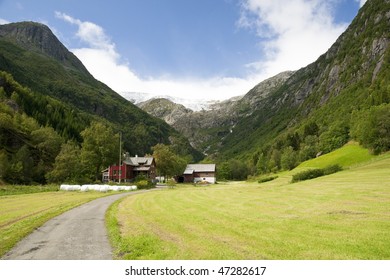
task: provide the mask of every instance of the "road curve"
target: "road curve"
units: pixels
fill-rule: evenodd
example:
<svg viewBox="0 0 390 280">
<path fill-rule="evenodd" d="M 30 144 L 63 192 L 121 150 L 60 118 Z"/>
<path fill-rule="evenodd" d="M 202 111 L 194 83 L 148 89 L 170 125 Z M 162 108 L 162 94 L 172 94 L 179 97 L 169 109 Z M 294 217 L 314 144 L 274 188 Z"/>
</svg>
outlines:
<svg viewBox="0 0 390 280">
<path fill-rule="evenodd" d="M 18 259 L 29 260 L 109 260 L 113 258 L 111 246 L 108 239 L 105 223 L 105 214 L 109 206 L 117 200 L 125 196 L 144 192 L 146 191 L 138 191 L 118 194 L 97 199 L 66 212 L 52 219 L 47 222 L 21 241 L 10 251 L 4 255 L 2 259 L 7 260 L 14 260 Z"/>
</svg>

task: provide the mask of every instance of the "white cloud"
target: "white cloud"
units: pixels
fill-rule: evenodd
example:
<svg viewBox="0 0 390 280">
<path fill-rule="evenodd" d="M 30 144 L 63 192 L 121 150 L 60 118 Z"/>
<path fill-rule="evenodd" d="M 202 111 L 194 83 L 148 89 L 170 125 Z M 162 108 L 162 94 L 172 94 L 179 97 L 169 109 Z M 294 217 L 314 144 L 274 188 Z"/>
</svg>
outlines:
<svg viewBox="0 0 390 280">
<path fill-rule="evenodd" d="M 360 7 L 361 7 L 365 4 L 367 0 L 355 0 L 355 1 L 360 3 Z"/>
<path fill-rule="evenodd" d="M 336 1 L 316 0 L 242 0 L 242 14 L 238 23 L 238 27 L 254 29 L 259 39 L 259 43 L 265 55 L 261 61 L 256 61 L 247 65 L 253 73 L 244 78 L 228 77 L 212 77 L 208 79 L 191 78 L 187 79 L 176 79 L 168 75 L 160 77 L 140 78 L 128 63 L 124 63 L 116 49 L 115 45 L 107 35 L 102 27 L 87 21 L 82 21 L 60 12 L 56 12 L 57 17 L 78 27 L 76 35 L 87 47 L 71 50 L 84 64 L 94 77 L 105 83 L 119 93 L 130 92 L 144 92 L 158 96 L 167 95 L 183 99 L 202 100 L 220 100 L 247 93 L 255 85 L 262 80 L 283 71 L 298 69 L 316 60 L 320 55 L 324 53 L 345 29 L 346 25 L 338 25 L 333 22 L 331 3 Z"/>
<path fill-rule="evenodd" d="M 261 46 L 266 58 L 248 65 L 268 76 L 274 75 L 285 70 L 294 70 L 304 66 L 314 61 L 329 48 L 346 28 L 346 24 L 334 24 L 332 14 L 332 1 L 318 0 L 242 0 L 242 14 L 238 24 L 240 27 L 254 29 L 261 40 Z"/>
<path fill-rule="evenodd" d="M 56 17 L 79 27 L 75 35 L 88 46 L 86 48 L 70 49 L 83 63 L 95 78 L 105 83 L 116 91 L 126 96 L 125 92 L 139 92 L 150 93 L 156 96 L 170 96 L 177 98 L 191 99 L 195 102 L 202 100 L 223 100 L 235 96 L 244 94 L 252 88 L 255 84 L 259 82 L 259 79 L 254 77 L 245 79 L 230 77 L 215 77 L 208 79 L 185 79 L 177 80 L 166 75 L 162 77 L 142 79 L 130 68 L 128 64 L 122 62 L 120 56 L 115 49 L 115 45 L 105 33 L 101 27 L 91 22 L 85 22 L 74 18 L 64 13 L 56 12 Z"/>
<path fill-rule="evenodd" d="M 0 25 L 6 24 L 10 23 L 10 22 L 4 19 L 0 18 Z"/>
</svg>

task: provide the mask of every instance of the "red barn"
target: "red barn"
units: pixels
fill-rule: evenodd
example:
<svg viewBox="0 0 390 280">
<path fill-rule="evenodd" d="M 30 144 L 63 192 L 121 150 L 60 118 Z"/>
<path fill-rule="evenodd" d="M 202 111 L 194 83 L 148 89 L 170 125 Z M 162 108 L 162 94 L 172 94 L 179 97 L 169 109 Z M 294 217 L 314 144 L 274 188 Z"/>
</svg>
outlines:
<svg viewBox="0 0 390 280">
<path fill-rule="evenodd" d="M 122 182 L 129 182 L 133 181 L 136 177 L 141 175 L 152 180 L 156 179 L 156 168 L 155 161 L 153 157 L 140 157 L 137 156 L 133 157 L 126 157 L 123 161 L 121 166 L 115 165 L 110 165 L 107 169 L 103 171 L 103 182 L 111 182 L 109 181 L 117 182 L 121 181 Z"/>
</svg>

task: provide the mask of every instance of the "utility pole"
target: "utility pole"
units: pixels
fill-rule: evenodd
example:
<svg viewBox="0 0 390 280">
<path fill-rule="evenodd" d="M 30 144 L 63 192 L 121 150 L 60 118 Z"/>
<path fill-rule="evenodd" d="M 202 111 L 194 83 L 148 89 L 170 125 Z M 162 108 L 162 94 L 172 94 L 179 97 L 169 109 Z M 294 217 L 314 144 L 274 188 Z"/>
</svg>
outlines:
<svg viewBox="0 0 390 280">
<path fill-rule="evenodd" d="M 118 164 L 119 168 L 118 172 L 119 174 L 119 185 L 121 182 L 122 173 L 121 158 L 121 152 L 122 154 L 121 150 L 122 134 L 121 130 L 119 133 L 120 138 L 119 139 L 119 166 Z"/>
</svg>

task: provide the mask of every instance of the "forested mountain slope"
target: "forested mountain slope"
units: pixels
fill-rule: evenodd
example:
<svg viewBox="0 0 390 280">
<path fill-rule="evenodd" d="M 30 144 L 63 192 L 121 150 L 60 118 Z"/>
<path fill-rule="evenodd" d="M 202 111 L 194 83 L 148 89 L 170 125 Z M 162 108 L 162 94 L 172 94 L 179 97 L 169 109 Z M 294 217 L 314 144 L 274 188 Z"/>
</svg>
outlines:
<svg viewBox="0 0 390 280">
<path fill-rule="evenodd" d="M 151 153 L 151 147 L 158 143 L 171 144 L 178 153 L 184 156 L 190 156 L 196 160 L 201 159 L 201 154 L 191 147 L 187 139 L 163 121 L 149 115 L 94 78 L 77 58 L 63 46 L 46 25 L 32 22 L 23 22 L 0 25 L 0 165 L 8 163 L 12 165 L 12 169 L 15 173 L 15 181 L 28 183 L 32 181 L 45 182 L 44 174 L 49 171 L 62 143 L 71 140 L 81 144 L 82 140 L 81 132 L 87 128 L 94 122 L 100 122 L 111 128 L 113 133 L 122 132 L 124 145 L 123 149 L 132 154 L 140 154 Z M 22 169 L 27 172 L 29 166 L 37 166 L 39 162 L 43 165 L 36 175 L 30 174 L 26 175 L 29 179 L 18 179 Z M 55 139 L 56 144 L 52 151 L 45 149 L 39 150 L 40 144 L 48 147 L 49 143 L 43 144 L 46 136 Z M 45 161 L 45 156 L 51 159 Z"/>
<path fill-rule="evenodd" d="M 294 166 L 297 162 L 316 156 L 318 152 L 326 153 L 345 144 L 349 139 L 354 138 L 375 152 L 390 150 L 390 106 L 390 0 L 369 0 L 361 9 L 349 27 L 338 39 L 328 51 L 311 64 L 295 72 L 289 79 L 260 102 L 255 111 L 240 119 L 230 134 L 224 138 L 218 151 L 214 156 L 221 161 L 235 158 L 249 160 L 249 165 L 253 168 L 252 172 L 264 172 L 281 168 L 285 169 Z"/>
</svg>

